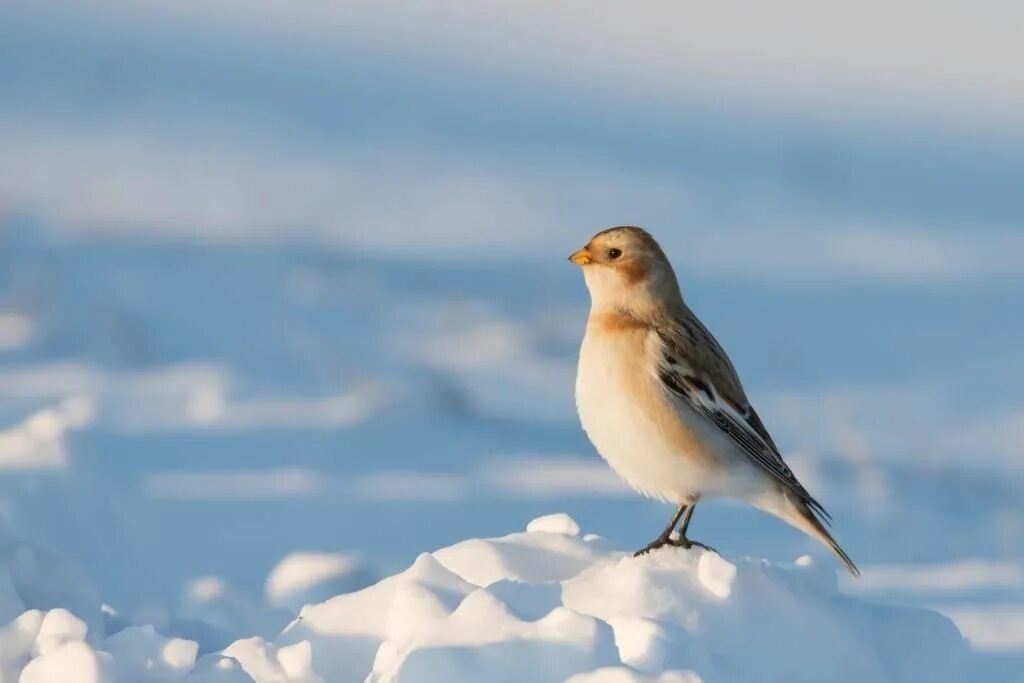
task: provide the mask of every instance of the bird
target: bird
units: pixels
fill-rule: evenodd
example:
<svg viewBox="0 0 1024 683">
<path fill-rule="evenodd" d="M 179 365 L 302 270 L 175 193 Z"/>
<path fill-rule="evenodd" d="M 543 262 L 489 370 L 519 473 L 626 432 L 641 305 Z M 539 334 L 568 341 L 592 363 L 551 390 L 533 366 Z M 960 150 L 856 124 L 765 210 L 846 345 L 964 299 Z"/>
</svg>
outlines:
<svg viewBox="0 0 1024 683">
<path fill-rule="evenodd" d="M 590 298 L 590 309 L 580 349 L 574 395 L 581 426 L 597 451 L 618 475 L 640 494 L 676 505 L 670 522 L 656 539 L 635 553 L 639 556 L 665 546 L 711 548 L 686 536 L 695 507 L 701 499 L 718 497 L 739 500 L 779 518 L 823 543 L 854 577 L 860 572 L 828 530 L 832 518 L 792 472 L 750 401 L 726 352 L 683 299 L 675 272 L 658 242 L 643 227 L 617 226 L 596 233 L 585 246 L 569 256 L 571 262 L 581 267 Z"/>
</svg>

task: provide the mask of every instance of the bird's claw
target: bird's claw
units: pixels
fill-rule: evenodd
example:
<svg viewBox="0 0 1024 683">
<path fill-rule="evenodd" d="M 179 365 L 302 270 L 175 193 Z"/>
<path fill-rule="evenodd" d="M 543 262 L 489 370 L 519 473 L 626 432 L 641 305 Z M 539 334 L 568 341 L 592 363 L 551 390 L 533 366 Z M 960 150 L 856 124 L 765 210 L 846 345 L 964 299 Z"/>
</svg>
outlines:
<svg viewBox="0 0 1024 683">
<path fill-rule="evenodd" d="M 674 539 L 670 537 L 660 537 L 634 553 L 634 557 L 639 557 L 645 555 L 666 545 L 687 549 L 694 547 L 698 547 L 715 554 L 719 554 L 717 550 L 712 547 L 702 543 L 685 538 Z"/>
<path fill-rule="evenodd" d="M 674 542 L 669 536 L 663 536 L 656 539 L 641 549 L 635 552 L 633 556 L 638 557 L 645 555 L 667 544 L 674 544 Z"/>
<path fill-rule="evenodd" d="M 676 540 L 671 540 L 670 543 L 675 546 L 687 549 L 694 547 L 698 547 L 712 553 L 719 554 L 716 549 L 700 542 L 684 538 Z"/>
</svg>

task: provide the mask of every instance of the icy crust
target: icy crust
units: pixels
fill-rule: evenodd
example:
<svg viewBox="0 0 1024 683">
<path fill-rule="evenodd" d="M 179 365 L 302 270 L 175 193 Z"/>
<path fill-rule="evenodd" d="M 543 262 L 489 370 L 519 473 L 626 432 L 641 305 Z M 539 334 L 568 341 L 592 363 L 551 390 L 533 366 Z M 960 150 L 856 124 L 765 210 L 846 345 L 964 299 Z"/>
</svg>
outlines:
<svg viewBox="0 0 1024 683">
<path fill-rule="evenodd" d="M 273 643 L 258 637 L 236 641 L 220 653 L 200 657 L 195 641 L 164 637 L 148 626 L 132 626 L 106 638 L 65 609 L 26 610 L 0 630 L 0 683 L 126 683 L 179 680 L 194 683 L 479 683 L 683 683 L 751 681 L 916 682 L 965 681 L 969 651 L 952 622 L 931 611 L 870 604 L 838 593 L 833 566 L 817 567 L 806 557 L 788 568 L 750 560 L 730 560 L 702 550 L 667 549 L 639 558 L 611 548 L 595 535 L 580 536 L 578 525 L 564 514 L 532 521 L 527 531 L 493 539 L 474 539 L 419 556 L 410 568 L 364 589 L 307 606 Z"/>
</svg>

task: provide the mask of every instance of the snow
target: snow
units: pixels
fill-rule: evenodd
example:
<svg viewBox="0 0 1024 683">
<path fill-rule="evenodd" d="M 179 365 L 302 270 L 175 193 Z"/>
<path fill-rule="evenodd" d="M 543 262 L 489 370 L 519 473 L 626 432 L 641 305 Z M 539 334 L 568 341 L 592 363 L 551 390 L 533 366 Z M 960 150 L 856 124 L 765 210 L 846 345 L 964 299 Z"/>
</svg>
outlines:
<svg viewBox="0 0 1024 683">
<path fill-rule="evenodd" d="M 567 679 L 565 683 L 700 683 L 700 677 L 691 672 L 670 671 L 654 677 L 648 677 L 626 668 L 618 667 L 607 667 L 592 672 L 575 675 Z"/>
<path fill-rule="evenodd" d="M 256 639 L 229 647 L 259 682 L 323 680 L 412 681 L 725 681 L 729 680 L 844 681 L 959 681 L 965 678 L 970 657 L 966 643 L 949 620 L 925 609 L 873 605 L 841 594 L 834 578 L 806 560 L 787 568 L 747 559 L 731 560 L 703 550 L 670 549 L 638 558 L 611 548 L 597 536 L 580 537 L 577 523 L 566 515 L 551 515 L 531 521 L 526 532 L 490 539 L 473 539 L 418 557 L 411 567 L 369 588 L 306 607 L 272 645 Z M 283 653 L 305 645 L 292 670 L 288 675 Z"/>
<path fill-rule="evenodd" d="M 180 638 L 166 638 L 157 633 L 152 625 L 127 627 L 105 640 L 105 647 L 123 669 L 132 672 L 132 676 L 157 681 L 181 678 L 194 667 L 199 648 L 196 642 Z"/>
<path fill-rule="evenodd" d="M 996 450 L 968 437 L 983 411 L 923 389 L 836 390 L 815 386 L 762 400 L 782 442 L 800 445 L 789 460 L 835 515 L 838 535 L 864 567 L 862 581 L 835 580 L 834 565 L 800 535 L 747 509 L 708 501 L 694 519 L 694 534 L 724 553 L 670 551 L 633 561 L 626 552 L 660 531 L 671 510 L 637 497 L 591 452 L 559 387 L 569 387 L 580 319 L 565 321 L 568 306 L 538 269 L 540 298 L 524 297 L 510 271 L 486 278 L 462 265 L 365 264 L 295 252 L 86 245 L 59 247 L 31 237 L 13 246 L 11 290 L 30 289 L 37 272 L 67 259 L 37 311 L 36 336 L 0 363 L 0 616 L 3 678 L 56 675 L 69 666 L 97 679 L 220 681 L 375 680 L 509 676 L 510 662 L 534 679 L 730 680 L 758 674 L 744 658 L 772 662 L 780 676 L 801 680 L 774 652 L 804 641 L 820 655 L 803 664 L 810 675 L 833 674 L 832 664 L 868 678 L 900 680 L 945 661 L 935 680 L 956 680 L 955 653 L 998 683 L 1012 683 L 1024 644 L 1019 459 L 1011 419 Z M 297 274 L 327 283 L 295 300 L 279 294 Z M 978 446 L 977 458 L 953 458 L 944 440 L 951 434 Z M 968 653 L 943 617 L 874 603 L 933 609 L 954 620 L 973 649 Z M 910 638 L 930 628 L 946 642 L 940 655 Z M 103 324 L 80 314 L 105 304 L 118 310 Z M 840 345 L 807 322 L 798 338 Z M 533 517 L 525 532 L 493 538 Z M 512 386 L 504 381 L 521 367 L 529 371 Z M 412 337 L 425 341 L 418 356 L 408 348 Z M 999 414 L 1016 415 L 1009 395 Z M 912 443 L 932 443 L 917 456 Z"/>
<path fill-rule="evenodd" d="M 59 681 L 70 683 L 112 683 L 116 680 L 113 670 L 113 660 L 109 654 L 95 651 L 82 641 L 72 641 L 31 661 L 22 672 L 18 680 L 22 683 L 55 683 Z"/>
<path fill-rule="evenodd" d="M 988 680 L 1012 683 L 1024 640 L 1017 452 L 1011 440 L 969 462 L 951 458 L 941 437 L 917 460 L 898 456 L 932 424 L 958 434 L 979 419 L 921 391 L 793 391 L 778 398 L 780 439 L 804 444 L 790 461 L 835 514 L 838 534 L 864 566 L 863 581 L 835 580 L 835 566 L 801 536 L 743 509 L 710 502 L 697 513 L 694 533 L 724 554 L 670 550 L 634 560 L 626 551 L 660 530 L 671 511 L 636 497 L 588 448 L 563 397 L 550 395 L 571 376 L 577 330 L 564 321 L 566 302 L 522 305 L 502 277 L 476 280 L 478 304 L 444 304 L 473 272 L 432 266 L 410 277 L 407 264 L 321 263 L 308 254 L 190 251 L 180 273 L 164 247 L 133 247 L 90 264 L 86 247 L 61 249 L 31 239 L 18 250 L 18 283 L 62 254 L 76 280 L 103 280 L 95 293 L 58 285 L 39 314 L 38 336 L 0 369 L 0 670 L 5 678 L 62 676 L 68 667 L 95 680 L 280 681 L 491 679 L 651 681 L 756 679 L 762 670 L 789 679 L 840 674 L 836 680 L 912 680 L 911 670 L 954 681 L 966 665 L 993 675 Z M 298 272 L 326 279 L 328 293 L 275 301 L 275 292 Z M 112 337 L 75 313 L 113 298 L 122 309 Z M 193 283 L 209 310 L 185 313 L 174 305 Z M 494 389 L 520 367 L 530 370 L 507 394 Z M 143 272 L 157 285 L 125 291 L 119 285 Z M 428 341 L 419 356 L 408 351 L 411 328 Z M 152 360 L 132 362 L 135 345 L 155 345 Z M 251 311 L 225 293 L 254 289 Z M 816 655 L 792 664 L 794 643 L 804 643 Z M 943 616 L 910 607 L 935 609 L 953 620 L 970 642 L 971 652 Z M 533 517 L 523 532 L 491 538 Z M 259 332 L 241 339 L 235 320 Z M 339 281 L 359 291 L 350 297 L 334 288 Z M 535 517 L 552 506 L 572 513 Z M 507 364 L 498 375 L 487 369 L 489 361 Z M 280 339 L 270 328 L 289 320 Z M 935 506 L 958 495 L 961 506 Z"/>
<path fill-rule="evenodd" d="M 240 668 L 233 663 L 222 663 L 223 657 L 217 654 L 197 662 L 198 644 L 191 640 L 163 636 L 151 625 L 126 627 L 109 636 L 104 636 L 102 627 L 92 632 L 86 623 L 64 608 L 57 608 L 46 611 L 26 610 L 0 629 L 0 682 L 41 683 L 154 683 L 178 680 L 194 683 L 251 683 L 251 677 L 242 677 Z"/>
<path fill-rule="evenodd" d="M 418 557 L 409 568 L 369 586 L 301 607 L 296 618 L 272 637 L 245 637 L 201 657 L 198 641 L 163 634 L 152 625 L 129 625 L 107 630 L 112 621 L 93 629 L 67 609 L 25 610 L 0 630 L 0 680 L 24 683 L 321 683 L 347 681 L 422 683 L 501 682 L 691 683 L 748 680 L 908 683 L 923 680 L 937 683 L 966 681 L 974 661 L 966 642 L 949 619 L 926 609 L 873 604 L 840 592 L 835 574 L 804 557 L 786 567 L 745 558 L 729 558 L 701 549 L 668 548 L 635 558 L 595 534 L 581 534 L 577 521 L 563 513 L 532 519 L 525 531 L 494 538 L 469 539 Z M 268 593 L 293 599 L 308 590 L 351 578 L 358 563 L 345 557 L 298 554 L 285 559 L 268 578 Z M 223 596 L 226 587 L 209 581 L 193 589 L 208 600 Z M 17 607 L 18 595 L 11 596 L 6 608 Z"/>
<path fill-rule="evenodd" d="M 285 556 L 272 570 L 267 579 L 265 589 L 266 602 L 271 606 L 298 611 L 305 604 L 323 601 L 336 594 L 351 592 L 374 583 L 374 573 L 362 557 L 337 553 L 296 552 Z"/>
<path fill-rule="evenodd" d="M 34 321 L 29 317 L 19 313 L 0 311 L 0 352 L 17 349 L 28 345 L 36 334 Z"/>
<path fill-rule="evenodd" d="M 41 410 L 29 416 L 20 424 L 0 432 L 0 470 L 30 470 L 63 469 L 68 464 L 64 438 L 68 431 L 85 427 L 92 421 L 96 409 L 88 399 L 81 397 L 71 397 L 54 407 Z"/>
<path fill-rule="evenodd" d="M 939 651 L 951 618 L 968 642 L 972 678 L 990 683 L 1020 683 L 1024 657 L 1024 316 L 1016 315 L 1024 287 L 1024 150 L 1000 128 L 930 127 L 908 115 L 866 122 L 885 96 L 854 87 L 860 104 L 821 124 L 730 101 L 715 70 L 694 97 L 657 96 L 664 70 L 626 74 L 651 56 L 621 57 L 650 26 L 623 41 L 604 40 L 619 24 L 550 45 L 627 66 L 617 74 L 578 58 L 573 89 L 550 88 L 568 72 L 551 69 L 500 14 L 425 23 L 385 8 L 345 22 L 345 4 L 311 0 L 258 18 L 221 0 L 147 13 L 107 0 L 101 13 L 23 0 L 0 2 L 0 546 L 0 682 L 28 677 L 249 682 L 258 677 L 343 681 L 469 671 L 558 677 L 541 654 L 554 651 L 577 680 L 739 680 L 753 665 L 797 679 L 770 650 L 806 640 L 809 671 L 820 673 L 826 652 L 853 672 L 891 664 L 890 679 L 956 655 Z M 860 582 L 840 577 L 812 540 L 750 508 L 702 500 L 691 531 L 723 554 L 673 551 L 634 561 L 627 554 L 660 532 L 672 510 L 636 495 L 594 454 L 574 415 L 572 383 L 588 298 L 577 273 L 563 258 L 595 230 L 622 221 L 654 230 L 677 267 L 688 299 L 735 360 L 749 395 L 795 471 L 835 517 L 835 534 L 864 570 Z M 805 26 L 791 2 L 764 7 L 776 23 Z M 301 637 L 300 611 L 338 635 Z M 491 56 L 513 49 L 530 59 L 455 59 L 467 51 Z M 551 26 L 598 19 L 553 10 Z M 625 97 L 615 83 L 625 75 L 645 96 Z M 858 55 L 887 71 L 894 61 L 869 50 Z M 769 82 L 764 90 L 789 105 L 793 91 Z M 975 113 L 992 107 L 985 97 L 965 101 Z M 930 622 L 941 634 L 909 643 Z"/>
<path fill-rule="evenodd" d="M 579 535 L 580 531 L 578 524 L 568 515 L 564 513 L 560 513 L 542 516 L 533 520 L 527 525 L 526 532 L 544 532 L 574 536 Z"/>
<path fill-rule="evenodd" d="M 211 576 L 194 577 L 185 587 L 178 609 L 180 615 L 197 623 L 210 626 L 216 631 L 212 641 L 218 644 L 231 641 L 227 634 L 241 634 L 271 637 L 287 624 L 294 616 L 293 612 L 276 608 L 249 597 L 221 577 Z"/>
<path fill-rule="evenodd" d="M 324 683 L 322 679 L 312 669 L 311 644 L 305 641 L 279 648 L 258 637 L 238 641 L 230 646 L 224 651 L 224 655 L 236 659 L 246 674 L 259 683 Z"/>
<path fill-rule="evenodd" d="M 732 587 L 736 572 L 736 567 L 723 559 L 715 553 L 706 553 L 701 556 L 697 569 L 697 573 L 700 581 L 710 593 L 720 598 L 728 598 L 732 591 Z"/>
</svg>

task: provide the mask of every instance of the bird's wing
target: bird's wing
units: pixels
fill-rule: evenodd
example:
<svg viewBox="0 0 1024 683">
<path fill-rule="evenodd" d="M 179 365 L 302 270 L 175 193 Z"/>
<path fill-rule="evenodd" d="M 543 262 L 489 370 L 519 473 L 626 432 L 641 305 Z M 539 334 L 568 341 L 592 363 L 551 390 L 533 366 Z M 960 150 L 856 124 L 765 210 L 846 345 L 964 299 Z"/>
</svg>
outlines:
<svg viewBox="0 0 1024 683">
<path fill-rule="evenodd" d="M 776 445 L 753 407 L 749 404 L 735 370 L 724 351 L 715 339 L 693 315 L 689 314 L 675 325 L 657 331 L 661 341 L 661 355 L 657 370 L 659 380 L 670 396 L 684 403 L 727 435 L 743 453 L 803 502 L 828 520 L 830 516 L 802 485 L 784 461 Z"/>
</svg>

